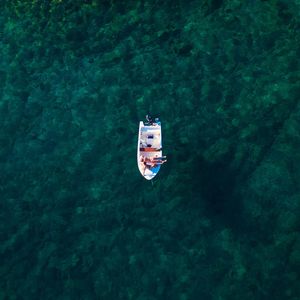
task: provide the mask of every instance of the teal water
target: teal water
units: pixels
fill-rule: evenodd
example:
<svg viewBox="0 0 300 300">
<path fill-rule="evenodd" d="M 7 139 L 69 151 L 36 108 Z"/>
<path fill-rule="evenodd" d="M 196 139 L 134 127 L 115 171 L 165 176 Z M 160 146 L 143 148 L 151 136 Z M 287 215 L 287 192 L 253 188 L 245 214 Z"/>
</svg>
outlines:
<svg viewBox="0 0 300 300">
<path fill-rule="evenodd" d="M 299 299 L 300 241 L 299 235 L 300 191 L 300 70 L 300 0 L 232 0 L 172 1 L 32 0 L 0 2 L 0 123 L 0 300 L 62 299 L 205 300 Z M 137 123 L 149 112 L 162 119 L 164 154 L 168 156 L 168 163 L 163 165 L 153 185 L 142 178 L 136 166 Z"/>
</svg>

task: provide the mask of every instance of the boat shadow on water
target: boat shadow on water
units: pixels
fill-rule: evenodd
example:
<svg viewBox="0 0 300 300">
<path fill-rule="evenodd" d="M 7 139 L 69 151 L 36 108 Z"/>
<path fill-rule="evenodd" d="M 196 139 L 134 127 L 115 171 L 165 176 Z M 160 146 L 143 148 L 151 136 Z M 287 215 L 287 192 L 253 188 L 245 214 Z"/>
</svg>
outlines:
<svg viewBox="0 0 300 300">
<path fill-rule="evenodd" d="M 234 229 L 241 229 L 241 224 L 243 224 L 243 206 L 239 186 L 241 182 L 238 179 L 238 171 L 231 169 L 228 163 L 231 160 L 226 159 L 210 162 L 201 157 L 194 158 L 193 164 L 194 168 L 192 171 L 194 179 L 192 183 L 192 187 L 195 193 L 199 195 L 195 200 L 195 205 L 203 207 L 203 201 L 204 203 L 204 210 L 210 218 L 217 218 L 219 222 Z"/>
</svg>

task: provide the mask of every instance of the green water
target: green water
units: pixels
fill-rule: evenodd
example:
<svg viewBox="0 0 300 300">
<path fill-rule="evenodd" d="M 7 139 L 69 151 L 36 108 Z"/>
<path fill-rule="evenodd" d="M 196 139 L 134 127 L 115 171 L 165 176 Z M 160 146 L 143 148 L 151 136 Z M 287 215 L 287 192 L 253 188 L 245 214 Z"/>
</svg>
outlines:
<svg viewBox="0 0 300 300">
<path fill-rule="evenodd" d="M 300 218 L 300 102 L 300 4 L 299 0 L 124 1 L 84 0 L 5 0 L 0 3 L 0 241 L 0 300 L 55 299 L 209 300 L 300 299 Z M 169 157 L 152 184 L 141 177 L 136 164 L 137 124 L 150 112 L 162 120 L 164 153 Z"/>
</svg>

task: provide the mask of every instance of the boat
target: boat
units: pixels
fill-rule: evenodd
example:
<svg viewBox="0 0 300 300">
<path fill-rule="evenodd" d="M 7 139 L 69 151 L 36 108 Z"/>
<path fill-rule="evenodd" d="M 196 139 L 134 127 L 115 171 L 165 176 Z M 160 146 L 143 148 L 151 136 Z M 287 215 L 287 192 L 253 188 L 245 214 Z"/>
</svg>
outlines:
<svg viewBox="0 0 300 300">
<path fill-rule="evenodd" d="M 154 122 L 146 116 L 148 122 L 140 121 L 139 126 L 138 136 L 137 153 L 137 162 L 139 170 L 142 176 L 147 180 L 152 180 L 156 176 L 159 171 L 161 166 L 166 160 L 165 156 L 162 155 L 162 142 L 161 123 L 157 117 Z"/>
</svg>

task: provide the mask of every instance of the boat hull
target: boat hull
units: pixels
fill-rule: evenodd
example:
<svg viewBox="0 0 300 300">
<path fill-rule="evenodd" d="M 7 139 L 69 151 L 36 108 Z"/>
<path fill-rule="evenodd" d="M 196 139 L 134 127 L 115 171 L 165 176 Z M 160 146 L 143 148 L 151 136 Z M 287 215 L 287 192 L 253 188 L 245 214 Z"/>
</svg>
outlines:
<svg viewBox="0 0 300 300">
<path fill-rule="evenodd" d="M 151 180 L 156 176 L 160 169 L 160 165 L 156 165 L 155 167 L 147 167 L 141 159 L 146 158 L 152 159 L 156 157 L 162 157 L 162 143 L 161 126 L 160 122 L 156 123 L 152 125 L 146 125 L 140 120 L 138 137 L 137 154 L 137 162 L 139 170 L 142 176 L 147 180 Z"/>
</svg>

